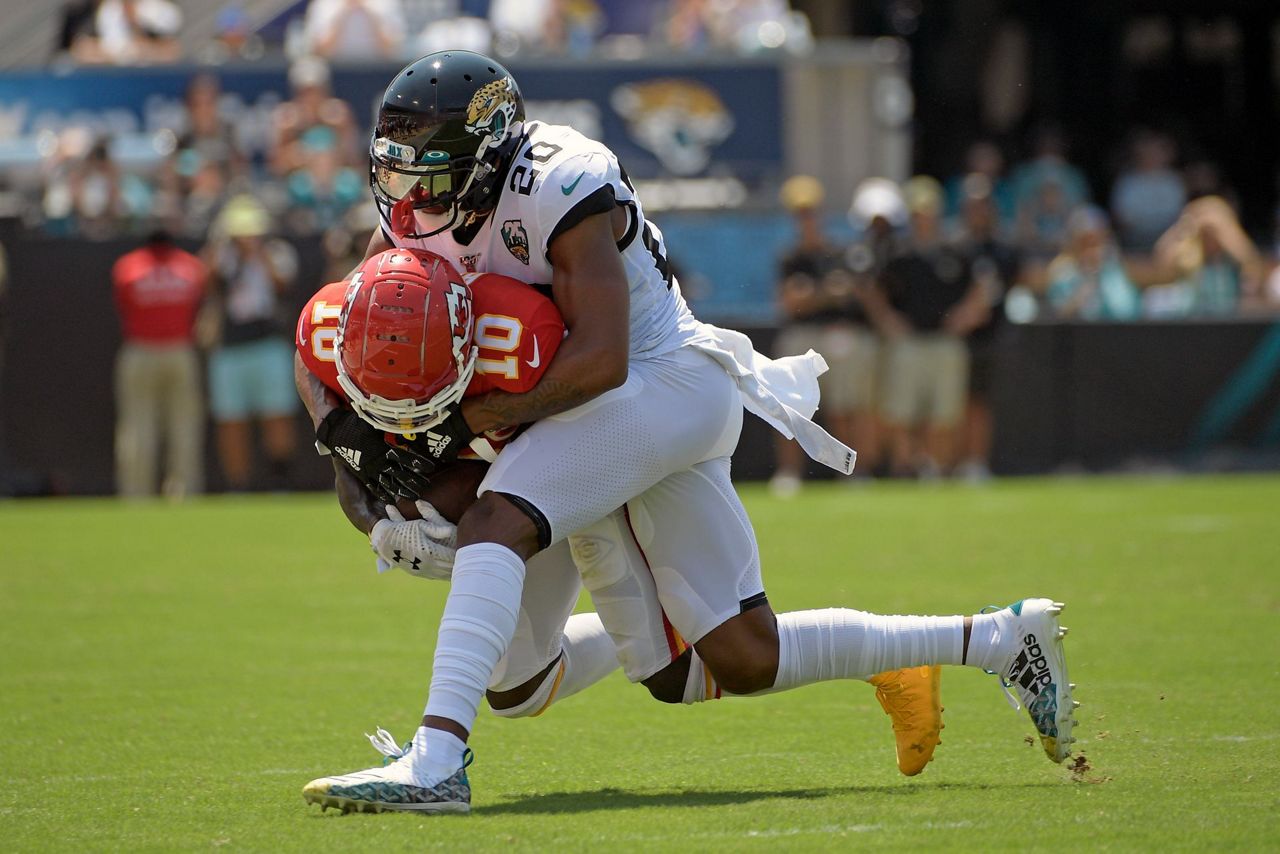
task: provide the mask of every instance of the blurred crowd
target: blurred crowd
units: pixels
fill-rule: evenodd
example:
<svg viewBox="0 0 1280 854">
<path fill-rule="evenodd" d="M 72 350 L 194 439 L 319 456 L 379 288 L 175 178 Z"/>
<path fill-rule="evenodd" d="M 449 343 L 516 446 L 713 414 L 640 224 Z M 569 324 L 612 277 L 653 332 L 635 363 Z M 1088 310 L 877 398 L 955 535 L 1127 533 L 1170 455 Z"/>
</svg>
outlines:
<svg viewBox="0 0 1280 854">
<path fill-rule="evenodd" d="M 78 63 L 133 65 L 191 60 L 216 63 L 236 59 L 257 59 L 272 53 L 317 56 L 342 63 L 410 59 L 442 48 L 468 49 L 505 56 L 547 54 L 581 56 L 598 53 L 632 57 L 647 50 L 755 52 L 765 50 L 806 51 L 813 45 L 809 21 L 785 0 L 513 0 L 310 0 L 301 12 L 268 21 L 254 20 L 247 5 L 232 1 L 217 7 L 207 39 L 184 39 L 184 11 L 197 12 L 196 5 L 168 0 L 70 0 L 63 8 L 54 54 Z"/>
<path fill-rule="evenodd" d="M 289 72 L 291 97 L 275 106 L 262 127 L 229 121 L 218 77 L 212 73 L 196 73 L 187 85 L 183 107 L 151 142 L 154 154 L 124 165 L 109 137 L 95 137 L 86 128 L 75 126 L 41 138 L 42 173 L 38 182 L 23 183 L 23 176 L 11 176 L 12 192 L 40 195 L 39 204 L 22 206 L 48 233 L 96 238 L 160 228 L 178 235 L 202 236 L 230 197 L 251 191 L 263 201 L 285 233 L 312 234 L 340 225 L 366 196 L 367 155 L 350 106 L 330 92 L 328 64 L 308 56 L 293 63 Z M 255 152 L 247 137 L 250 132 L 265 138 L 265 145 Z"/>
<path fill-rule="evenodd" d="M 993 435 L 991 394 L 1004 358 L 1004 324 L 1045 319 L 1077 322 L 1219 317 L 1280 309 L 1280 266 L 1254 243 L 1237 218 L 1233 194 L 1210 163 L 1191 163 L 1180 168 L 1172 139 L 1152 130 L 1135 131 L 1128 157 L 1105 200 L 1094 200 L 1083 174 L 1069 161 L 1061 135 L 1051 130 L 1038 135 L 1031 158 L 1007 170 L 999 147 L 981 140 L 970 148 L 965 170 L 943 182 L 922 174 L 900 184 L 881 178 L 868 179 L 856 190 L 848 216 L 857 236 L 850 242 L 833 238 L 824 229 L 825 192 L 816 178 L 795 175 L 782 186 L 781 204 L 793 216 L 798 239 L 779 264 L 779 303 L 784 320 L 775 354 L 790 355 L 814 348 L 828 359 L 821 414 L 832 433 L 859 450 L 861 471 L 894 477 L 987 479 Z M 803 459 L 794 443 L 779 442 L 773 489 L 784 496 L 800 488 Z"/>
</svg>

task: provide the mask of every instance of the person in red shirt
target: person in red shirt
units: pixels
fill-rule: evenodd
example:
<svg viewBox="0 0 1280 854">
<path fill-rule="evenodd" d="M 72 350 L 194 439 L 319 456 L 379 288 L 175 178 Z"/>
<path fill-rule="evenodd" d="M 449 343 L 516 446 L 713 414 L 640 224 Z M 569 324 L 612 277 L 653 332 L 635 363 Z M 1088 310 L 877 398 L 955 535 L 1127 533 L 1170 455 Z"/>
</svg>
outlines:
<svg viewBox="0 0 1280 854">
<path fill-rule="evenodd" d="M 168 234 L 157 231 L 147 239 L 147 244 L 120 257 L 112 268 L 114 295 L 124 339 L 116 364 L 115 377 L 117 409 L 116 447 L 117 485 L 120 496 L 137 497 L 156 494 L 158 453 L 162 440 L 168 454 L 161 492 L 172 498 L 200 492 L 203 486 L 204 404 L 194 337 L 195 317 L 205 294 L 207 271 L 199 259 L 175 246 Z"/>
</svg>

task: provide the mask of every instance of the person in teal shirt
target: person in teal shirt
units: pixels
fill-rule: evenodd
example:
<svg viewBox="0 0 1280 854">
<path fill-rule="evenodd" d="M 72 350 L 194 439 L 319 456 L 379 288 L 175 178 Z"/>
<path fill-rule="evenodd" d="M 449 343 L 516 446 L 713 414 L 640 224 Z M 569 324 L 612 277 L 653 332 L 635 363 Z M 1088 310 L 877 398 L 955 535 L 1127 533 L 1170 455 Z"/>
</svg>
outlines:
<svg viewBox="0 0 1280 854">
<path fill-rule="evenodd" d="M 1114 242 L 1106 214 L 1096 207 L 1084 206 L 1072 213 L 1067 222 L 1068 242 L 1066 250 L 1048 266 L 1048 298 L 1055 315 L 1061 318 L 1074 318 L 1088 320 L 1125 321 L 1139 318 L 1141 311 L 1141 296 Z"/>
</svg>

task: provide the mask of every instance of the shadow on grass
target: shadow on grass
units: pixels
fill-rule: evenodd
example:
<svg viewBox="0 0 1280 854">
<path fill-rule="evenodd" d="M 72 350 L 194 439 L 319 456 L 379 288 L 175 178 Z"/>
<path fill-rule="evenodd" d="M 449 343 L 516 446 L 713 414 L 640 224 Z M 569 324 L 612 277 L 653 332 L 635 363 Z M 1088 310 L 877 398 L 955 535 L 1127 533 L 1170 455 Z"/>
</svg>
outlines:
<svg viewBox="0 0 1280 854">
<path fill-rule="evenodd" d="M 771 790 L 691 790 L 637 791 L 609 788 L 577 792 L 552 792 L 516 798 L 499 804 L 475 808 L 473 812 L 478 815 L 529 814 L 567 814 L 597 811 L 661 807 L 701 807 L 733 805 L 773 799 L 810 800 L 847 795 L 915 796 L 922 793 L 955 790 L 975 791 L 980 790 L 1050 788 L 1060 784 L 1044 782 L 1017 784 L 951 783 L 884 786 L 842 786 Z"/>
</svg>

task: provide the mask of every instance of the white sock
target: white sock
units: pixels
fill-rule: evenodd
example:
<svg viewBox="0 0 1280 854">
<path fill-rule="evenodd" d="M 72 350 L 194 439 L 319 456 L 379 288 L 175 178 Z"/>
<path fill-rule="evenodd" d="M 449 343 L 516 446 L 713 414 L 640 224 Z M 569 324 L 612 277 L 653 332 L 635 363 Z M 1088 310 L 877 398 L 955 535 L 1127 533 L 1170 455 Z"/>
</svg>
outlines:
<svg viewBox="0 0 1280 854">
<path fill-rule="evenodd" d="M 681 703 L 690 704 L 721 698 L 721 690 L 710 671 L 697 653 L 695 649 L 690 648 L 691 657 L 689 671 Z"/>
<path fill-rule="evenodd" d="M 963 616 L 884 616 L 848 609 L 825 609 L 780 614 L 777 618 L 779 641 L 779 667 L 773 691 L 780 691 L 811 683 L 836 679 L 866 679 L 884 671 L 922 665 L 962 663 L 963 635 Z"/>
<path fill-rule="evenodd" d="M 549 701 L 553 702 L 573 695 L 599 681 L 619 667 L 615 648 L 597 613 L 572 614 L 566 624 L 562 641 L 563 676 L 559 686 Z"/>
<path fill-rule="evenodd" d="M 1004 660 L 1008 655 L 1008 644 L 1011 639 L 1002 628 L 1003 621 L 996 615 L 1006 613 L 1009 609 L 1005 609 L 1000 612 L 974 615 L 972 619 L 972 627 L 965 664 L 993 671 L 1001 671 Z"/>
<path fill-rule="evenodd" d="M 429 695 L 424 714 L 454 721 L 469 732 L 473 726 L 479 704 L 495 667 L 508 647 L 515 631 L 523 587 L 525 564 L 517 554 L 502 545 L 481 542 L 457 550 L 450 587 L 439 629 Z M 460 741 L 440 730 L 427 728 L 424 741 L 433 771 L 425 785 L 433 785 L 456 771 L 461 759 Z M 438 776 L 447 763 L 453 765 L 448 775 Z"/>
<path fill-rule="evenodd" d="M 430 786 L 449 778 L 461 768 L 466 747 L 466 743 L 447 731 L 420 726 L 417 731 L 413 740 L 412 754 L 415 782 L 423 786 Z"/>
</svg>

